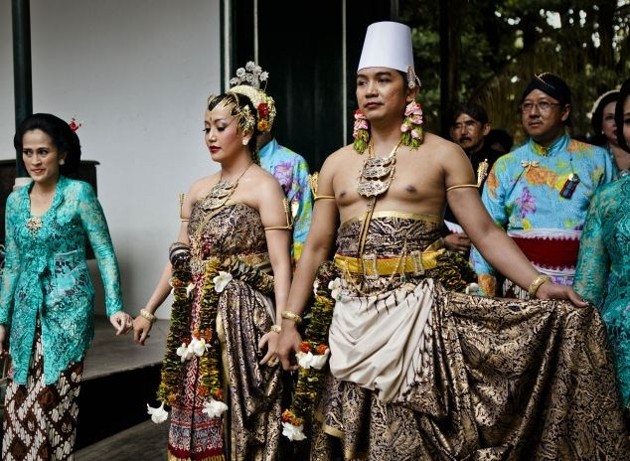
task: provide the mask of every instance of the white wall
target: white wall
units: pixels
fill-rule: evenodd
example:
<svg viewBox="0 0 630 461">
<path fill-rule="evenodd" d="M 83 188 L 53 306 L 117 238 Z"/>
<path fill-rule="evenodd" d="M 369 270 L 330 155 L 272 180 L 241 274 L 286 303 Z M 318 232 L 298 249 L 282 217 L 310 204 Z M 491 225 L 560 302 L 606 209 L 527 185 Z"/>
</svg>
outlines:
<svg viewBox="0 0 630 461">
<path fill-rule="evenodd" d="M 150 295 L 167 259 L 168 246 L 175 240 L 179 227 L 179 192 L 185 192 L 193 180 L 217 170 L 204 146 L 202 134 L 204 104 L 209 93 L 218 93 L 220 85 L 220 0 L 80 0 L 31 0 L 31 26 L 34 112 L 50 112 L 68 120 L 74 116 L 84 123 L 78 132 L 83 150 L 83 159 L 101 162 L 97 169 L 98 195 L 105 212 L 121 269 L 125 305 L 129 312 L 137 314 Z M 14 122 L 11 17 L 10 2 L 2 1 L 0 8 L 0 158 L 15 158 L 12 142 Z M 93 274 L 98 291 L 97 312 L 104 313 L 98 273 L 92 263 Z M 158 311 L 158 317 L 167 318 L 170 313 L 170 299 Z"/>
</svg>

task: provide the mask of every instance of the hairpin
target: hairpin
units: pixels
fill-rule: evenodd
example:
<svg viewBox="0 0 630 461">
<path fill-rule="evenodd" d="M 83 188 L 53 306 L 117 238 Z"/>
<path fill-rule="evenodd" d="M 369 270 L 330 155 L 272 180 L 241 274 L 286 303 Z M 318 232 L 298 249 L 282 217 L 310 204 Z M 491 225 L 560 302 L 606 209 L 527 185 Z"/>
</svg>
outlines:
<svg viewBox="0 0 630 461">
<path fill-rule="evenodd" d="M 245 67 L 238 68 L 236 72 L 236 76 L 229 81 L 230 85 L 233 86 L 244 84 L 251 86 L 257 89 L 261 89 L 261 83 L 264 82 L 265 86 L 269 76 L 268 71 L 263 71 L 261 67 L 252 61 L 246 63 Z"/>
</svg>

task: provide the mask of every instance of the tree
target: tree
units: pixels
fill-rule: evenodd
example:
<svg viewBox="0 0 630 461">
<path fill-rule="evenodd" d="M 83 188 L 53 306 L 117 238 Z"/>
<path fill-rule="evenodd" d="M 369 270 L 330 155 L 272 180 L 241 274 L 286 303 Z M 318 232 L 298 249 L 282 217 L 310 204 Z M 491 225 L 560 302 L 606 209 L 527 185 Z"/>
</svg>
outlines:
<svg viewBox="0 0 630 461">
<path fill-rule="evenodd" d="M 630 1 L 606 0 L 595 2 L 588 0 L 506 0 L 502 1 L 460 0 L 448 0 L 447 9 L 435 0 L 426 1 L 400 0 L 400 18 L 412 27 L 418 73 L 423 82 L 422 98 L 429 129 L 447 134 L 440 129 L 440 117 L 448 117 L 447 113 L 440 113 L 440 19 L 434 12 L 448 10 L 447 30 L 441 32 L 449 44 L 448 54 L 442 57 L 453 62 L 450 66 L 442 64 L 447 80 L 445 87 L 448 99 L 441 107 L 451 107 L 460 102 L 470 100 L 478 102 L 486 107 L 494 127 L 503 128 L 514 134 L 517 141 L 523 137 L 518 115 L 518 103 L 524 87 L 534 74 L 547 71 L 560 75 L 569 85 L 573 93 L 572 108 L 572 135 L 589 135 L 591 107 L 601 93 L 618 86 L 630 73 Z"/>
</svg>

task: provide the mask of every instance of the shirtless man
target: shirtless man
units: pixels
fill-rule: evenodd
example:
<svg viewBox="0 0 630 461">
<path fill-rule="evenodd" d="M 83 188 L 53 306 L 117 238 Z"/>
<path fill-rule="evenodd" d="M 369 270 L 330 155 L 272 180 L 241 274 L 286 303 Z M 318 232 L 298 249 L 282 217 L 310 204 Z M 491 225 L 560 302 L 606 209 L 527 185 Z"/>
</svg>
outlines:
<svg viewBox="0 0 630 461">
<path fill-rule="evenodd" d="M 550 310 L 596 314 L 570 287 L 554 284 L 538 273 L 504 231 L 496 227 L 481 203 L 472 166 L 460 146 L 422 130 L 421 110 L 415 101 L 420 87 L 414 73 L 409 27 L 386 21 L 369 26 L 357 75 L 356 95 L 360 111 L 355 114 L 355 142 L 336 151 L 326 159 L 316 183 L 314 215 L 306 245 L 296 269 L 281 326 L 278 354 L 285 369 L 297 369 L 294 355 L 300 351 L 301 338 L 297 327 L 312 291 L 319 266 L 328 258 L 334 244 L 338 292 L 329 334 L 330 368 L 318 405 L 323 424 L 314 423 L 311 460 L 331 460 L 341 452 L 345 459 L 367 459 L 374 461 L 425 459 L 462 459 L 480 450 L 512 444 L 512 453 L 537 453 L 537 443 L 552 451 L 591 433 L 602 413 L 572 418 L 570 429 L 552 442 L 537 431 L 559 415 L 572 414 L 569 404 L 560 398 L 548 419 L 533 420 L 534 432 L 518 432 L 517 416 L 528 405 L 523 384 L 532 374 L 531 367 L 519 375 L 517 364 L 559 351 L 536 349 L 542 340 L 506 344 L 506 339 L 527 331 L 533 337 L 550 333 L 531 323 L 533 308 L 542 323 Z M 456 294 L 444 290 L 439 267 L 449 264 L 448 253 L 439 246 L 443 212 L 447 202 L 476 247 L 504 274 L 539 299 L 568 299 L 573 302 L 530 301 L 521 305 L 523 313 L 504 301 Z M 473 388 L 465 372 L 478 366 L 464 352 L 478 346 L 493 364 L 474 377 L 487 385 Z M 532 365 L 534 374 L 574 374 L 574 364 L 549 370 L 547 361 Z M 515 373 L 503 381 L 483 381 L 498 372 L 493 365 L 504 362 Z M 609 435 L 608 426 L 598 449 L 617 454 L 621 449 Z M 483 421 L 484 414 L 473 407 L 474 402 L 486 402 L 489 416 L 502 415 L 503 420 Z M 615 419 L 613 432 L 622 433 L 620 414 L 610 405 L 604 414 Z M 507 326 L 497 324 L 510 315 L 524 322 L 506 334 Z M 614 384 L 614 373 L 608 363 L 603 371 L 588 371 Z M 510 398 L 488 404 L 481 388 Z M 515 432 L 490 433 L 496 423 L 516 429 L 517 437 L 507 441 Z M 542 388 L 536 390 L 535 405 L 549 405 Z M 596 379 L 582 385 L 597 390 Z M 562 350 L 568 345 L 557 342 L 556 347 Z"/>
</svg>

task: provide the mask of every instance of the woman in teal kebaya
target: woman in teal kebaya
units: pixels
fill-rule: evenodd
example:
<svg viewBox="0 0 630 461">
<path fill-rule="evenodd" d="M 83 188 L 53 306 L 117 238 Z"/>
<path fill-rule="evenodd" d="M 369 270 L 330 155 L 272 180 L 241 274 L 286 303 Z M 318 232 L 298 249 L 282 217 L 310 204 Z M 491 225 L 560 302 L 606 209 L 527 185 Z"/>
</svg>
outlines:
<svg viewBox="0 0 630 461">
<path fill-rule="evenodd" d="M 103 282 L 107 314 L 118 335 L 126 333 L 132 325 L 132 318 L 123 312 L 118 265 L 102 208 L 90 184 L 65 177 L 79 167 L 81 151 L 78 137 L 66 122 L 51 114 L 35 114 L 26 118 L 18 128 L 14 140 L 15 148 L 22 152 L 21 160 L 32 181 L 9 194 L 6 206 L 6 257 L 0 296 L 0 351 L 5 354 L 8 347 L 12 362 L 6 396 L 3 428 L 2 461 L 20 460 L 39 461 L 72 459 L 78 412 L 77 400 L 85 355 L 94 335 L 93 312 L 95 294 L 86 259 L 86 245 L 88 240 L 94 251 Z"/>
<path fill-rule="evenodd" d="M 627 170 L 621 170 L 619 179 L 598 189 L 590 205 L 581 239 L 576 276 L 574 286 L 576 292 L 600 308 L 602 317 L 606 324 L 609 341 L 616 365 L 619 388 L 626 411 L 626 419 L 630 424 L 630 176 Z M 630 157 L 630 78 L 622 86 L 615 113 L 618 141 L 626 156 Z"/>
</svg>

